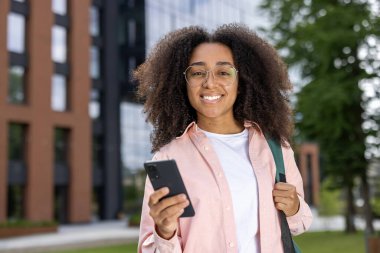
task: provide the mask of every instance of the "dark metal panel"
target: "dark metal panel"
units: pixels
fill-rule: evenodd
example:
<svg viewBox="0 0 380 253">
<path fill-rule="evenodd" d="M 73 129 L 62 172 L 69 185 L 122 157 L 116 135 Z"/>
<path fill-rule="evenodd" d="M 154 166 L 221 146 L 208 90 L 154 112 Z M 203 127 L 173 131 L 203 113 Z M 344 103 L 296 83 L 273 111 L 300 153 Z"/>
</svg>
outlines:
<svg viewBox="0 0 380 253">
<path fill-rule="evenodd" d="M 102 85 L 102 80 L 100 79 L 92 79 L 92 88 L 94 88 L 100 91 L 102 91 L 103 83 Z"/>
<path fill-rule="evenodd" d="M 121 13 L 121 22 L 127 23 L 129 19 L 134 19 L 136 23 L 136 42 L 133 46 L 129 45 L 127 41 L 123 44 L 119 45 L 120 49 L 121 59 L 125 59 L 126 63 L 124 65 L 124 73 L 127 73 L 127 77 L 125 81 L 120 85 L 120 91 L 122 95 L 122 99 L 128 101 L 133 102 L 137 102 L 135 93 L 137 88 L 136 83 L 132 79 L 130 75 L 131 71 L 129 67 L 128 61 L 129 57 L 134 57 L 136 60 L 136 67 L 142 63 L 145 58 L 146 53 L 146 49 L 145 22 L 145 0 L 137 0 L 133 6 L 127 5 L 125 7 L 125 13 Z M 124 33 L 128 34 L 130 32 L 127 25 L 125 25 L 126 32 Z"/>
<path fill-rule="evenodd" d="M 96 37 L 92 37 L 92 45 L 100 48 L 103 46 L 103 42 L 101 37 L 97 36 Z"/>
<path fill-rule="evenodd" d="M 55 164 L 54 169 L 54 184 L 57 186 L 67 186 L 69 183 L 70 178 L 69 169 L 67 165 L 65 164 Z"/>
<path fill-rule="evenodd" d="M 9 161 L 8 164 L 8 184 L 11 185 L 25 185 L 26 183 L 27 172 L 26 171 L 26 166 L 24 162 L 22 161 Z"/>
<path fill-rule="evenodd" d="M 102 1 L 103 0 L 92 0 L 92 5 L 99 7 L 102 7 L 103 6 Z"/>
<path fill-rule="evenodd" d="M 55 73 L 60 74 L 66 76 L 70 75 L 69 74 L 69 64 L 65 63 L 55 63 L 57 62 L 54 63 Z"/>
<path fill-rule="evenodd" d="M 93 119 L 92 126 L 93 135 L 96 136 L 101 135 L 103 132 L 103 125 L 101 121 L 97 119 L 95 119 L 94 121 Z"/>
<path fill-rule="evenodd" d="M 122 182 L 121 167 L 120 144 L 120 102 L 118 76 L 118 47 L 117 43 L 118 9 L 118 1 L 103 1 L 102 23 L 103 33 L 102 35 L 103 39 L 103 96 L 101 117 L 103 121 L 104 147 L 103 194 L 101 201 L 101 218 L 106 219 L 112 219 L 116 218 L 122 207 Z"/>
<path fill-rule="evenodd" d="M 22 66 L 26 68 L 27 66 L 27 62 L 28 60 L 26 54 L 22 54 L 11 52 L 9 52 L 9 57 L 10 65 L 15 65 Z"/>
<path fill-rule="evenodd" d="M 64 15 L 54 14 L 55 18 L 55 24 L 61 26 L 68 28 L 69 28 L 70 24 L 69 19 L 67 15 Z"/>
<path fill-rule="evenodd" d="M 10 5 L 11 12 L 17 13 L 21 14 L 25 16 L 28 16 L 29 12 L 29 8 L 27 4 L 28 3 L 24 3 L 13 1 L 11 1 L 11 7 Z"/>
<path fill-rule="evenodd" d="M 93 169 L 93 187 L 98 187 L 103 185 L 103 176 L 104 174 L 102 169 L 95 165 Z"/>
</svg>

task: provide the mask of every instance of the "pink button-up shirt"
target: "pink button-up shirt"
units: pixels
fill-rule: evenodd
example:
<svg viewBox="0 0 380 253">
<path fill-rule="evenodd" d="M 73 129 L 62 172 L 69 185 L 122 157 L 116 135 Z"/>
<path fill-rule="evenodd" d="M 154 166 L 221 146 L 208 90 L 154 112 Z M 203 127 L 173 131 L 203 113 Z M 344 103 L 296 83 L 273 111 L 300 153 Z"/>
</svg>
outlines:
<svg viewBox="0 0 380 253">
<path fill-rule="evenodd" d="M 172 239 L 166 240 L 157 236 L 153 219 L 149 216 L 148 197 L 155 191 L 147 178 L 142 210 L 138 253 L 181 253 L 234 253 L 238 252 L 236 232 L 232 204 L 232 200 L 225 175 L 210 141 L 197 127 L 195 123 L 191 123 L 187 128 L 184 134 L 163 147 L 154 156 L 153 160 L 175 159 L 186 187 L 193 206 L 195 210 L 195 216 L 190 218 L 180 218 L 177 233 Z M 275 180 L 276 169 L 274 160 L 270 149 L 264 136 L 257 125 L 246 122 L 245 126 L 249 131 L 249 156 L 257 179 L 259 199 L 259 232 L 261 253 L 279 253 L 283 252 L 281 237 L 281 230 L 277 211 L 273 201 L 272 192 Z M 292 235 L 297 235 L 308 229 L 312 221 L 312 215 L 309 207 L 303 199 L 303 182 L 295 162 L 292 148 L 282 148 L 286 173 L 287 182 L 296 186 L 300 201 L 299 211 L 293 216 L 287 218 Z"/>
</svg>

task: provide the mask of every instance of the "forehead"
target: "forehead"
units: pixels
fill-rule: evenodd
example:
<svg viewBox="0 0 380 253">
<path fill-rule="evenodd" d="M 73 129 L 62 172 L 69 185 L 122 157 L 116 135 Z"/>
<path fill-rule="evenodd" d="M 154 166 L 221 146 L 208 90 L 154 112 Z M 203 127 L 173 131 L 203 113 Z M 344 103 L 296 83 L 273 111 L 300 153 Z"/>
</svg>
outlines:
<svg viewBox="0 0 380 253">
<path fill-rule="evenodd" d="M 196 47 L 193 51 L 191 56 L 189 64 L 192 64 L 196 62 L 200 62 L 206 64 L 204 65 L 213 66 L 215 65 L 219 62 L 228 62 L 233 65 L 234 65 L 233 56 L 231 49 L 225 45 L 220 43 L 202 43 Z"/>
</svg>

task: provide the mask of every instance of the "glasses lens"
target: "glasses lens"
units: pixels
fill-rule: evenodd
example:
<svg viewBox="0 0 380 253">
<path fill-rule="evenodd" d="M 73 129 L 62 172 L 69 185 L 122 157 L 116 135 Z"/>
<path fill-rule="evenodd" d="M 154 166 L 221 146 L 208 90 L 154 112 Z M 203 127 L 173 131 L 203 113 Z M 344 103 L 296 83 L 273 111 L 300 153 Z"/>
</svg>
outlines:
<svg viewBox="0 0 380 253">
<path fill-rule="evenodd" d="M 236 77 L 236 69 L 231 66 L 221 66 L 215 68 L 213 74 L 214 72 L 214 76 L 215 80 L 222 84 L 227 85 L 228 85 L 232 84 Z"/>
<path fill-rule="evenodd" d="M 200 86 L 204 84 L 209 76 L 209 72 L 213 72 L 214 82 L 215 82 L 221 85 L 232 85 L 236 78 L 237 72 L 235 68 L 231 66 L 217 66 L 212 70 L 208 70 L 201 66 L 189 66 L 185 72 L 185 76 L 187 83 L 191 86 Z"/>
<path fill-rule="evenodd" d="M 186 70 L 185 75 L 186 79 L 189 84 L 189 85 L 194 86 L 202 85 L 206 79 L 207 77 L 207 70 L 201 67 L 195 66 L 191 66 Z"/>
</svg>

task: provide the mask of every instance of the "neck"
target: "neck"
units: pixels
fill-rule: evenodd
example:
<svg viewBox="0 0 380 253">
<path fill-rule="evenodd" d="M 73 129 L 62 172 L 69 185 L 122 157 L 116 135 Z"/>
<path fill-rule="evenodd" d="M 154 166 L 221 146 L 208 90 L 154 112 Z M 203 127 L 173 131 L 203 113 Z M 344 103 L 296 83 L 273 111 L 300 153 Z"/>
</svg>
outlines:
<svg viewBox="0 0 380 253">
<path fill-rule="evenodd" d="M 220 134 L 233 134 L 242 132 L 244 129 L 244 125 L 240 123 L 234 119 L 226 121 L 227 120 L 219 119 L 198 119 L 197 121 L 197 125 L 203 130 L 207 131 L 208 132 Z"/>
</svg>

